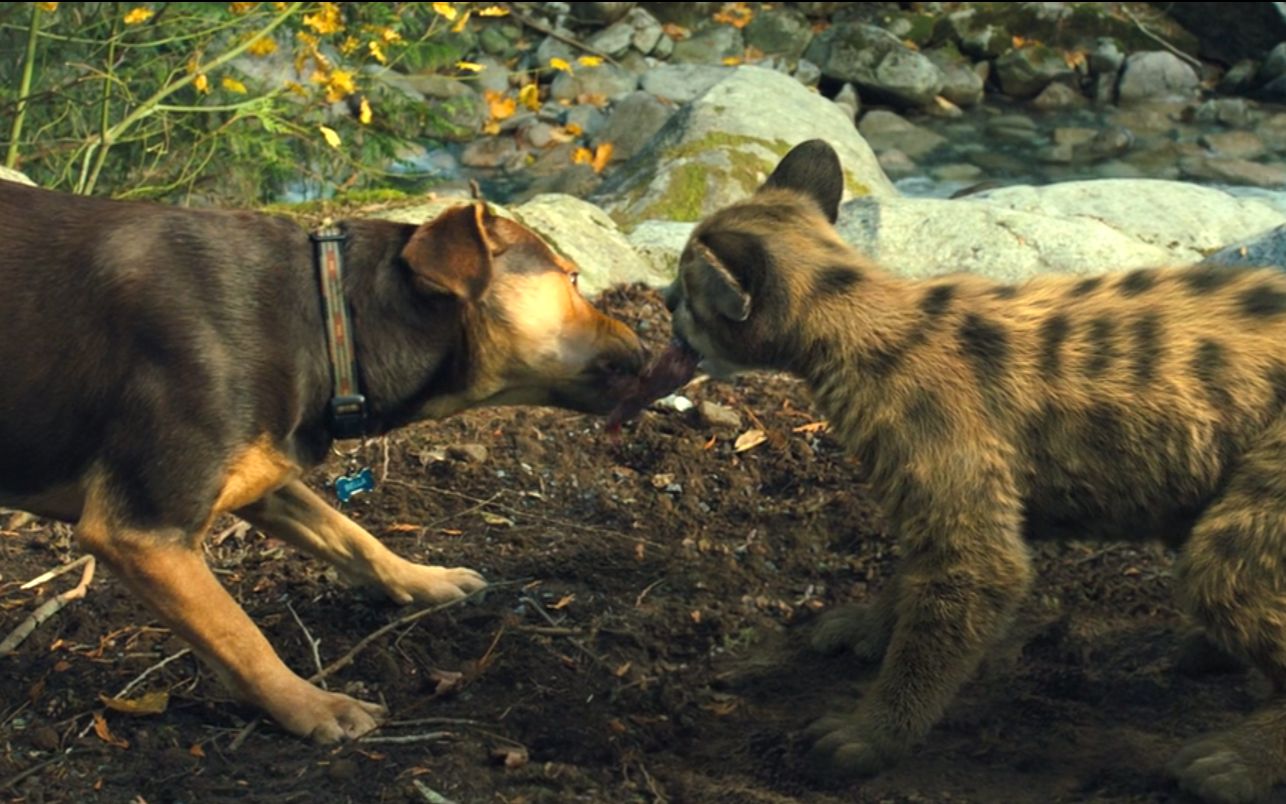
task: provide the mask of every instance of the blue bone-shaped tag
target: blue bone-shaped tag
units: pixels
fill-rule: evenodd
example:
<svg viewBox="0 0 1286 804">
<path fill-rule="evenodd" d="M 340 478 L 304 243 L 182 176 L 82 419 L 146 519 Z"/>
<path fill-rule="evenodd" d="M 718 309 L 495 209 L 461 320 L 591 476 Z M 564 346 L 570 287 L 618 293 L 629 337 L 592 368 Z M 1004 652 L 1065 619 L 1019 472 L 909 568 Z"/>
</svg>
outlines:
<svg viewBox="0 0 1286 804">
<path fill-rule="evenodd" d="M 334 480 L 334 485 L 336 496 L 341 503 L 346 503 L 355 496 L 373 490 L 375 485 L 371 470 L 368 466 L 355 473 L 346 474 L 338 477 Z"/>
</svg>

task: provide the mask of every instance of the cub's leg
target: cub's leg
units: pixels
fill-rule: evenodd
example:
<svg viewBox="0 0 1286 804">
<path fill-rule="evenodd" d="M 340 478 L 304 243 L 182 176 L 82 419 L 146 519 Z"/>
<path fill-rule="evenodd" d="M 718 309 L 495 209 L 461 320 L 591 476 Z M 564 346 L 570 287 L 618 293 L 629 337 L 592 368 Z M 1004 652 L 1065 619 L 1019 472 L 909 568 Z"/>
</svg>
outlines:
<svg viewBox="0 0 1286 804">
<path fill-rule="evenodd" d="M 1265 797 L 1274 785 L 1286 779 L 1286 419 L 1273 426 L 1232 473 L 1223 496 L 1210 507 L 1197 524 L 1175 571 L 1180 600 L 1220 647 L 1263 671 L 1273 683 L 1274 695 L 1263 707 L 1229 730 L 1208 735 L 1180 751 L 1169 768 L 1183 787 L 1206 800 L 1218 802 L 1249 802 Z"/>
<path fill-rule="evenodd" d="M 810 758 L 821 774 L 842 777 L 872 774 L 896 760 L 924 736 L 939 719 L 961 685 L 971 677 L 988 648 L 1003 635 L 1030 586 L 1032 572 L 1027 551 L 1020 535 L 1020 509 L 1006 470 L 996 465 L 990 472 L 959 473 L 945 485 L 925 484 L 932 491 L 900 519 L 905 560 L 892 588 L 895 622 L 879 676 L 851 715 L 825 717 L 809 728 L 809 736 L 816 739 Z"/>
</svg>

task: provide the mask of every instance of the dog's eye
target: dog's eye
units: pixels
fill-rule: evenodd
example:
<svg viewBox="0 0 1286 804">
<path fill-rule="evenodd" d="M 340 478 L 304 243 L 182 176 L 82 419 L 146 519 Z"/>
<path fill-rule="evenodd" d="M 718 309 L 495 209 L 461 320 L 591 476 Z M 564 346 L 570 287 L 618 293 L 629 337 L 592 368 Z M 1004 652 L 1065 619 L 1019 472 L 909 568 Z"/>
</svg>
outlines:
<svg viewBox="0 0 1286 804">
<path fill-rule="evenodd" d="M 579 272 L 571 272 L 569 276 L 571 283 L 574 288 L 578 288 L 579 284 Z"/>
</svg>

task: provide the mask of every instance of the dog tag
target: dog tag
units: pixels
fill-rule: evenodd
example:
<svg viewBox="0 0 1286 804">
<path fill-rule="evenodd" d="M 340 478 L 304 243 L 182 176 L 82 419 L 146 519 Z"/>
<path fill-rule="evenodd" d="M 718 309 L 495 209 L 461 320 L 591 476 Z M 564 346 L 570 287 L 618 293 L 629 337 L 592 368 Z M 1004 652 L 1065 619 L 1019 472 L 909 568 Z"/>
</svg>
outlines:
<svg viewBox="0 0 1286 804">
<path fill-rule="evenodd" d="M 367 467 L 357 471 L 350 469 L 348 473 L 337 477 L 334 481 L 335 492 L 340 503 L 346 503 L 355 496 L 373 490 L 375 485 L 371 469 Z"/>
</svg>

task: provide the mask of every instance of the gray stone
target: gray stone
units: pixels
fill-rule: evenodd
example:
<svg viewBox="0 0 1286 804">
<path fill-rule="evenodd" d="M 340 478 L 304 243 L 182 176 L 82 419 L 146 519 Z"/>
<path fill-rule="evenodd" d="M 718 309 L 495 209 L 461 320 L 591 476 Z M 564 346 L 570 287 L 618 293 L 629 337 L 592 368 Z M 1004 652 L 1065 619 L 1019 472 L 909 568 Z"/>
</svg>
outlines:
<svg viewBox="0 0 1286 804">
<path fill-rule="evenodd" d="M 1056 111 L 1077 108 L 1085 105 L 1085 98 L 1075 89 L 1062 82 L 1054 82 L 1045 87 L 1031 102 L 1033 108 L 1042 111 Z"/>
<path fill-rule="evenodd" d="M 674 106 L 663 102 L 648 92 L 639 91 L 626 96 L 615 104 L 606 126 L 594 138 L 594 143 L 607 142 L 613 145 L 612 162 L 618 162 L 630 159 L 645 147 L 676 111 Z"/>
<path fill-rule="evenodd" d="M 558 58 L 570 63 L 574 61 L 580 53 L 564 41 L 553 36 L 548 36 L 537 46 L 535 58 L 538 67 L 547 68 L 551 59 Z M 556 32 L 564 37 L 575 40 L 575 34 L 565 29 L 561 29 Z"/>
<path fill-rule="evenodd" d="M 1193 68 L 1173 54 L 1165 51 L 1150 51 L 1131 54 L 1126 60 L 1118 87 L 1118 101 L 1123 104 L 1162 99 L 1186 100 L 1195 96 L 1199 88 L 1200 80 Z"/>
<path fill-rule="evenodd" d="M 798 59 L 808 46 L 813 36 L 810 22 L 804 14 L 794 9 L 782 8 L 759 10 L 744 30 L 745 45 L 756 48 L 767 55 L 781 55 L 791 60 Z"/>
<path fill-rule="evenodd" d="M 1265 83 L 1286 75 L 1286 42 L 1280 42 L 1270 51 L 1259 70 L 1258 79 Z"/>
<path fill-rule="evenodd" d="M 518 25 L 490 25 L 483 28 L 479 34 L 478 44 L 484 53 L 502 59 L 511 57 L 516 51 L 516 42 L 521 38 L 522 30 Z"/>
<path fill-rule="evenodd" d="M 809 87 L 813 87 L 819 84 L 821 77 L 821 70 L 817 65 L 807 59 L 801 58 L 798 62 L 793 73 L 796 80 L 800 83 Z"/>
<path fill-rule="evenodd" d="M 836 148 L 845 172 L 846 194 L 893 193 L 893 187 L 878 165 L 871 150 L 846 115 L 833 102 L 805 88 L 789 76 L 758 67 L 741 66 L 673 116 L 648 147 L 610 175 L 594 197 L 628 230 L 646 220 L 697 220 L 756 191 L 790 147 L 809 139 L 822 138 Z"/>
<path fill-rule="evenodd" d="M 663 60 L 670 58 L 672 56 L 676 42 L 669 35 L 662 35 L 651 52 L 652 56 L 658 59 Z"/>
<path fill-rule="evenodd" d="M 726 57 L 741 57 L 744 53 L 745 47 L 741 31 L 733 26 L 719 25 L 702 31 L 685 40 L 676 43 L 670 60 L 681 63 L 715 65 L 721 64 Z"/>
<path fill-rule="evenodd" d="M 595 25 L 610 25 L 623 17 L 638 4 L 634 2 L 575 2 L 569 4 L 571 16 L 579 22 Z"/>
<path fill-rule="evenodd" d="M 527 188 L 513 197 L 513 204 L 522 204 L 540 195 L 558 194 L 583 198 L 588 196 L 601 185 L 602 179 L 589 164 L 570 164 L 572 151 L 562 146 L 555 146 L 542 153 L 528 172 L 533 178 Z M 557 162 L 557 169 L 552 167 Z"/>
<path fill-rule="evenodd" d="M 733 67 L 687 64 L 671 64 L 656 67 L 641 76 L 641 88 L 660 98 L 677 103 L 686 103 L 692 101 L 718 83 L 732 75 Z"/>
<path fill-rule="evenodd" d="M 486 91 L 505 92 L 510 88 L 510 70 L 504 62 L 491 55 L 483 55 L 475 59 L 477 63 L 483 66 L 483 70 L 476 74 L 474 86 L 478 94 Z"/>
<path fill-rule="evenodd" d="M 676 274 L 679 257 L 683 250 L 695 225 L 691 222 L 685 222 L 654 220 L 647 220 L 642 222 L 628 234 L 628 241 L 639 256 L 649 265 L 651 270 L 656 276 L 673 278 Z"/>
<path fill-rule="evenodd" d="M 701 420 L 706 426 L 731 430 L 739 430 L 742 424 L 741 416 L 732 408 L 708 400 L 701 402 L 698 406 L 698 411 Z"/>
<path fill-rule="evenodd" d="M 994 70 L 1003 93 L 1016 98 L 1030 98 L 1035 96 L 1054 80 L 1068 79 L 1074 74 L 1060 53 L 1041 44 L 1030 44 L 1009 51 L 996 60 Z"/>
<path fill-rule="evenodd" d="M 635 8 L 626 16 L 625 21 L 632 28 L 631 44 L 637 51 L 645 55 L 653 52 L 659 42 L 664 36 L 661 24 L 653 15 L 643 8 Z"/>
<path fill-rule="evenodd" d="M 548 123 L 532 118 L 521 129 L 524 137 L 530 145 L 536 148 L 543 148 L 551 143 L 554 137 L 554 127 Z"/>
<path fill-rule="evenodd" d="M 1253 88 L 1259 69 L 1258 63 L 1250 59 L 1242 59 L 1229 68 L 1221 78 L 1217 87 L 1220 94 L 1233 95 L 1246 93 Z"/>
<path fill-rule="evenodd" d="M 1078 127 L 1058 127 L 1052 131 L 1052 140 L 1057 145 L 1067 145 L 1074 146 L 1090 142 L 1097 134 L 1098 129 Z"/>
<path fill-rule="evenodd" d="M 1253 160 L 1265 155 L 1268 150 L 1263 141 L 1256 135 L 1247 131 L 1225 131 L 1205 133 L 1198 142 L 1221 156 Z"/>
<path fill-rule="evenodd" d="M 947 14 L 943 22 L 946 30 L 954 41 L 958 42 L 961 50 L 974 58 L 989 60 L 997 58 L 1012 47 L 1012 38 L 1009 32 L 1000 26 L 979 22 L 975 9 L 963 9 Z"/>
<path fill-rule="evenodd" d="M 914 161 L 904 152 L 895 148 L 891 148 L 879 153 L 878 158 L 879 165 L 887 176 L 893 180 L 897 180 L 921 174 L 920 170 Z"/>
<path fill-rule="evenodd" d="M 579 104 L 568 109 L 565 118 L 565 124 L 578 126 L 585 135 L 592 138 L 599 133 L 608 121 L 608 116 L 591 104 Z"/>
<path fill-rule="evenodd" d="M 835 96 L 834 101 L 851 119 L 856 120 L 861 107 L 860 98 L 855 87 L 851 84 L 846 83 Z"/>
<path fill-rule="evenodd" d="M 1100 37 L 1096 42 L 1087 59 L 1091 74 L 1116 76 L 1125 60 L 1125 54 L 1116 40 L 1109 37 Z"/>
<path fill-rule="evenodd" d="M 938 166 L 930 169 L 930 175 L 939 181 L 946 182 L 971 182 L 980 179 L 983 175 L 982 169 L 975 165 L 964 163 L 953 163 Z"/>
<path fill-rule="evenodd" d="M 1227 246 L 1207 256 L 1200 264 L 1204 265 L 1233 268 L 1273 266 L 1286 269 L 1286 226 L 1278 226 L 1264 233 Z"/>
<path fill-rule="evenodd" d="M 896 147 L 912 159 L 921 159 L 949 143 L 945 137 L 929 129 L 913 124 L 895 113 L 886 110 L 876 109 L 865 113 L 858 125 L 858 129 L 872 149 L 879 153 Z"/>
<path fill-rule="evenodd" d="M 1242 159 L 1204 155 L 1188 157 L 1180 161 L 1179 168 L 1186 177 L 1198 180 L 1267 188 L 1279 188 L 1286 187 L 1286 167 L 1275 164 L 1265 164 Z"/>
<path fill-rule="evenodd" d="M 560 100 L 573 100 L 586 96 L 600 96 L 610 99 L 616 99 L 634 91 L 638 85 L 638 76 L 628 71 L 609 63 L 603 63 L 594 67 L 574 66 L 572 72 L 559 72 L 552 83 L 550 91 L 551 97 Z"/>
<path fill-rule="evenodd" d="M 1270 149 L 1276 152 L 1286 152 L 1286 113 L 1277 113 L 1268 116 L 1255 127 L 1255 132 Z"/>
<path fill-rule="evenodd" d="M 28 185 L 32 186 L 36 186 L 34 182 L 22 172 L 4 166 L 0 166 L 0 180 L 4 180 Z"/>
<path fill-rule="evenodd" d="M 723 4 L 718 2 L 654 2 L 645 4 L 646 8 L 662 23 L 674 23 L 683 27 L 691 29 L 701 24 L 708 22 L 713 15 L 719 11 Z"/>
<path fill-rule="evenodd" d="M 944 86 L 943 72 L 923 54 L 909 49 L 893 35 L 877 27 L 855 23 L 835 24 L 813 38 L 804 55 L 819 66 L 824 76 L 837 80 L 854 83 L 866 96 L 904 106 L 917 107 L 928 105 Z"/>
<path fill-rule="evenodd" d="M 488 169 L 516 169 L 521 167 L 524 156 L 513 138 L 507 137 L 488 137 L 471 141 L 464 148 L 460 157 L 461 164 L 468 167 Z"/>
<path fill-rule="evenodd" d="M 1270 102 L 1279 103 L 1286 102 L 1286 76 L 1280 76 L 1266 83 L 1255 92 L 1256 97 L 1261 100 Z"/>
<path fill-rule="evenodd" d="M 1193 121 L 1199 124 L 1210 125 L 1217 123 L 1228 127 L 1238 129 L 1245 128 L 1250 125 L 1252 118 L 1251 110 L 1247 101 L 1241 98 L 1218 98 L 1203 102 L 1193 110 L 1192 117 Z"/>
<path fill-rule="evenodd" d="M 1032 145 L 1042 143 L 1045 138 L 1031 118 L 1025 115 L 1015 114 L 1006 114 L 989 119 L 985 125 L 986 133 L 993 139 L 1005 144 Z"/>
<path fill-rule="evenodd" d="M 1075 160 L 1079 162 L 1095 162 L 1115 158 L 1127 153 L 1133 146 L 1135 142 L 1135 138 L 1132 132 L 1120 126 L 1108 126 L 1096 132 L 1092 138 L 1086 142 L 1073 144 Z"/>
<path fill-rule="evenodd" d="M 587 40 L 587 44 L 597 50 L 616 58 L 621 56 L 631 48 L 634 34 L 634 27 L 626 20 L 621 20 L 595 33 Z"/>
<path fill-rule="evenodd" d="M 965 107 L 971 107 L 980 103 L 984 97 L 985 87 L 985 81 L 972 66 L 961 63 L 957 63 L 941 67 L 944 76 L 944 80 L 941 90 L 941 95 L 953 103 Z"/>
</svg>

